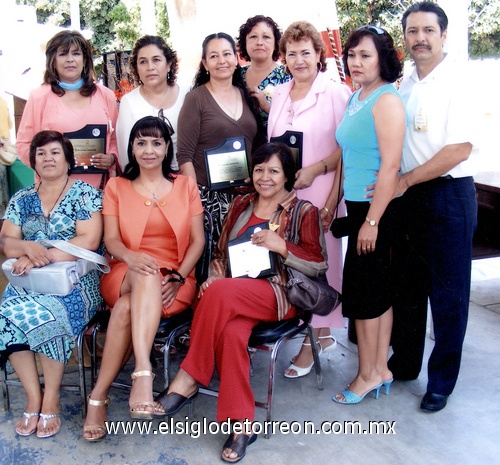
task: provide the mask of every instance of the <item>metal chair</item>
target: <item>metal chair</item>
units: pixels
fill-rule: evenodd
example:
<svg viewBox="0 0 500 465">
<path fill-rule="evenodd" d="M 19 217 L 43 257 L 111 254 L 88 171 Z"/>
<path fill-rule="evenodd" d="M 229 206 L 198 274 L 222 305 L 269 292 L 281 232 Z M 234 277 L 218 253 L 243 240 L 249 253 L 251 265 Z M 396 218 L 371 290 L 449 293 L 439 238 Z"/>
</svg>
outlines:
<svg viewBox="0 0 500 465">
<path fill-rule="evenodd" d="M 79 374 L 79 384 L 61 384 L 61 389 L 64 390 L 78 392 L 80 393 L 80 400 L 82 408 L 82 417 L 85 418 L 87 411 L 87 404 L 86 402 L 87 392 L 84 359 L 83 353 L 84 341 L 84 336 L 88 329 L 95 325 L 98 317 L 97 313 L 87 324 L 76 338 L 75 343 L 76 352 Z M 22 385 L 20 381 L 16 379 L 9 379 L 7 371 L 6 363 L 4 363 L 0 370 L 0 383 L 2 390 L 3 397 L 4 411 L 8 412 L 10 408 L 9 386 L 20 386 Z"/>
<path fill-rule="evenodd" d="M 274 322 L 260 322 L 252 331 L 249 343 L 249 349 L 253 348 L 270 352 L 270 360 L 268 374 L 268 381 L 267 400 L 263 402 L 256 400 L 255 403 L 256 407 L 266 409 L 266 422 L 271 422 L 274 391 L 274 386 L 276 375 L 276 361 L 280 347 L 285 342 L 305 331 L 310 337 L 318 388 L 319 390 L 323 389 L 321 369 L 318 351 L 313 329 L 310 324 L 312 317 L 312 313 L 304 312 L 299 312 L 297 316 L 293 318 Z M 200 388 L 199 392 L 211 396 L 218 397 L 218 391 L 208 388 Z M 266 430 L 265 438 L 269 439 L 269 434 Z"/>
</svg>

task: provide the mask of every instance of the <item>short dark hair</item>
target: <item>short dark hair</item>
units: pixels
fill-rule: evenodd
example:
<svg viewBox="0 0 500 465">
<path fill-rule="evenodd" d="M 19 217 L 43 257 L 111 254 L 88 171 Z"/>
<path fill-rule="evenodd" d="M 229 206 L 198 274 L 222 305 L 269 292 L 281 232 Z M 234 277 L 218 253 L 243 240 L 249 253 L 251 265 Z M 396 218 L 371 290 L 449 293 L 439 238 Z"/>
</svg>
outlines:
<svg viewBox="0 0 500 465">
<path fill-rule="evenodd" d="M 321 65 L 319 71 L 323 72 L 327 69 L 326 58 L 326 49 L 322 39 L 321 35 L 311 23 L 304 21 L 298 21 L 291 24 L 284 32 L 280 40 L 279 48 L 285 64 L 286 64 L 286 47 L 288 42 L 295 42 L 309 39 L 312 41 L 314 50 L 321 55 L 319 61 Z M 289 72 L 288 67 L 286 67 L 288 73 Z"/>
<path fill-rule="evenodd" d="M 51 142 L 58 142 L 61 146 L 65 155 L 65 159 L 68 164 L 68 175 L 71 174 L 76 163 L 73 146 L 69 139 L 59 132 L 51 130 L 44 130 L 35 134 L 31 142 L 29 150 L 29 159 L 31 168 L 35 170 L 36 160 L 36 152 L 38 148 L 42 147 Z"/>
<path fill-rule="evenodd" d="M 281 162 L 286 180 L 285 184 L 285 188 L 288 192 L 292 190 L 295 182 L 296 166 L 291 150 L 286 144 L 270 142 L 262 145 L 252 154 L 251 161 L 251 170 L 253 175 L 254 166 L 267 162 L 275 154 Z"/>
<path fill-rule="evenodd" d="M 359 44 L 363 37 L 370 37 L 373 41 L 379 57 L 380 76 L 384 81 L 392 83 L 402 76 L 403 64 L 394 45 L 392 37 L 384 29 L 374 26 L 363 26 L 351 32 L 348 37 L 344 47 L 342 56 L 345 72 L 350 77 L 350 72 L 348 66 L 348 52 Z"/>
<path fill-rule="evenodd" d="M 178 61 L 177 54 L 165 41 L 161 36 L 144 35 L 135 42 L 131 55 L 130 62 L 131 69 L 134 80 L 137 83 L 141 83 L 139 76 L 137 64 L 137 57 L 140 50 L 144 47 L 150 45 L 156 45 L 163 53 L 167 62 L 170 66 L 170 70 L 166 77 L 167 83 L 170 86 L 175 85 L 178 68 Z"/>
<path fill-rule="evenodd" d="M 61 49 L 66 52 L 70 51 L 71 46 L 76 45 L 83 55 L 83 67 L 82 76 L 84 83 L 80 90 L 81 95 L 87 97 L 93 95 L 97 89 L 95 82 L 95 73 L 93 65 L 93 60 L 92 49 L 89 43 L 79 31 L 63 30 L 51 38 L 47 44 L 46 49 L 46 67 L 44 75 L 44 83 L 50 84 L 53 92 L 59 96 L 65 95 L 65 90 L 59 86 L 58 81 L 60 80 L 55 66 L 55 62 L 58 50 Z"/>
<path fill-rule="evenodd" d="M 129 162 L 126 166 L 123 173 L 123 177 L 130 180 L 136 179 L 140 174 L 140 168 L 138 163 L 132 152 L 132 146 L 135 139 L 139 137 L 148 137 L 163 138 L 166 143 L 170 142 L 166 156 L 162 163 L 162 171 L 165 178 L 172 181 L 177 172 L 172 169 L 171 165 L 174 155 L 172 142 L 169 129 L 165 122 L 161 118 L 153 116 L 145 116 L 137 121 L 132 128 L 130 133 L 127 151 Z"/>
<path fill-rule="evenodd" d="M 279 48 L 279 42 L 282 34 L 280 29 L 276 22 L 270 17 L 262 15 L 257 15 L 247 19 L 247 21 L 240 27 L 237 42 L 241 59 L 248 61 L 252 61 L 247 51 L 246 44 L 247 36 L 255 26 L 261 23 L 265 23 L 272 29 L 275 42 L 272 57 L 274 61 L 278 60 L 280 55 Z"/>
<path fill-rule="evenodd" d="M 406 30 L 407 18 L 411 13 L 426 12 L 432 13 L 436 14 L 439 26 L 442 33 L 447 30 L 448 26 L 448 18 L 445 12 L 440 6 L 433 2 L 427 1 L 422 1 L 424 2 L 419 2 L 412 5 L 405 11 L 402 17 L 402 22 L 403 34 L 406 34 Z"/>
</svg>

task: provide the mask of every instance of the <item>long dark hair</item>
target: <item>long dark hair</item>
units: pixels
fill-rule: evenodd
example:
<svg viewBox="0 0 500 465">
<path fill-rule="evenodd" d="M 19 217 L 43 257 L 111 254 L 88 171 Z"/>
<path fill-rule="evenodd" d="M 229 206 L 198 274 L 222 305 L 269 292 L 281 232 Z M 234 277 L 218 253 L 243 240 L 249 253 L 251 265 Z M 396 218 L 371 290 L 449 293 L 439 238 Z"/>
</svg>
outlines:
<svg viewBox="0 0 500 465">
<path fill-rule="evenodd" d="M 240 89 L 248 106 L 251 110 L 257 122 L 258 130 L 254 143 L 257 146 L 261 145 L 265 139 L 265 131 L 260 114 L 260 108 L 257 99 L 251 95 L 243 78 L 240 66 L 238 62 L 232 77 L 232 85 Z M 212 40 L 219 39 L 224 39 L 229 42 L 236 58 L 237 56 L 235 41 L 229 34 L 222 32 L 209 34 L 204 40 L 202 44 L 202 59 L 206 61 L 206 57 L 208 45 Z M 193 88 L 199 87 L 209 82 L 210 76 L 202 61 L 200 61 L 199 68 L 195 76 L 194 81 Z"/>
<path fill-rule="evenodd" d="M 49 130 L 44 130 L 35 134 L 31 142 L 29 150 L 29 159 L 31 168 L 35 171 L 36 159 L 36 153 L 37 149 L 51 142 L 58 142 L 62 147 L 66 162 L 68 163 L 68 175 L 71 174 L 76 163 L 73 146 L 70 140 L 61 133 L 57 131 Z"/>
<path fill-rule="evenodd" d="M 165 42 L 163 38 L 159 36 L 145 35 L 136 41 L 133 48 L 130 60 L 130 65 L 135 83 L 141 83 L 139 76 L 137 65 L 137 55 L 141 49 L 149 45 L 155 45 L 160 49 L 165 57 L 166 61 L 170 66 L 170 70 L 167 74 L 166 78 L 168 86 L 174 86 L 176 81 L 178 66 L 178 62 L 177 53 Z"/>
<path fill-rule="evenodd" d="M 161 118 L 153 116 L 147 116 L 138 120 L 134 125 L 131 130 L 127 149 L 129 161 L 125 168 L 122 176 L 127 179 L 132 180 L 136 179 L 140 174 L 140 167 L 135 157 L 132 153 L 132 146 L 135 139 L 139 137 L 149 137 L 162 138 L 169 144 L 166 156 L 162 162 L 162 172 L 164 177 L 168 180 L 172 181 L 177 171 L 173 170 L 171 166 L 174 154 L 173 149 L 173 144 L 171 139 L 169 130 L 166 124 Z"/>
<path fill-rule="evenodd" d="M 44 75 L 44 83 L 51 85 L 52 90 L 56 95 L 61 96 L 65 95 L 65 90 L 58 85 L 59 77 L 55 65 L 56 56 L 59 49 L 67 53 L 73 45 L 76 45 L 83 55 L 83 68 L 81 77 L 83 78 L 84 82 L 79 92 L 82 96 L 87 97 L 93 95 L 97 89 L 95 82 L 95 73 L 93 63 L 92 49 L 89 43 L 80 32 L 74 31 L 64 30 L 52 37 L 47 44 L 46 51 L 46 69 Z"/>
</svg>

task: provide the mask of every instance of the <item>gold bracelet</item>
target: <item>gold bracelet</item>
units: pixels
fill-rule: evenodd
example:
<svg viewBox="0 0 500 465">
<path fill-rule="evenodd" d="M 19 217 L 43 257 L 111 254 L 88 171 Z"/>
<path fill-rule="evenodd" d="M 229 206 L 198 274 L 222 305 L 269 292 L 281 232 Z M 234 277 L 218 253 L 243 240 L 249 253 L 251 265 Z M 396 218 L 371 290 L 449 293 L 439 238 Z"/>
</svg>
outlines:
<svg viewBox="0 0 500 465">
<path fill-rule="evenodd" d="M 327 171 L 328 167 L 326 162 L 324 161 L 326 160 L 322 160 L 323 165 L 324 169 L 323 175 L 326 175 L 327 173 Z"/>
<path fill-rule="evenodd" d="M 333 216 L 333 215 L 329 210 L 327 207 L 323 207 L 323 208 L 329 215 Z"/>
</svg>

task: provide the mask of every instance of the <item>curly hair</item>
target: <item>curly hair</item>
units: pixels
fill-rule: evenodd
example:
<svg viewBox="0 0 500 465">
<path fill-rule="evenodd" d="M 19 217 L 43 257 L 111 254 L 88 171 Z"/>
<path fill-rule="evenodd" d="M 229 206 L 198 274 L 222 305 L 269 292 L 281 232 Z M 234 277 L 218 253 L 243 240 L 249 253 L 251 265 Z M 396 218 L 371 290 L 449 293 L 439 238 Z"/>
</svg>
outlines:
<svg viewBox="0 0 500 465">
<path fill-rule="evenodd" d="M 59 77 L 55 65 L 57 54 L 60 51 L 67 53 L 74 44 L 80 50 L 83 56 L 83 68 L 81 76 L 84 82 L 80 90 L 81 95 L 87 97 L 93 95 L 97 89 L 95 82 L 95 73 L 93 65 L 93 60 L 92 49 L 89 43 L 80 32 L 65 30 L 58 33 L 49 40 L 46 47 L 46 67 L 44 75 L 44 83 L 51 85 L 52 90 L 56 95 L 61 96 L 65 95 L 65 90 L 59 86 Z"/>
<path fill-rule="evenodd" d="M 279 49 L 286 65 L 286 55 L 287 43 L 311 39 L 315 52 L 320 54 L 319 63 L 322 65 L 319 71 L 323 72 L 327 70 L 326 57 L 326 49 L 320 34 L 317 30 L 311 23 L 304 21 L 298 21 L 291 24 L 285 31 L 280 40 Z"/>
<path fill-rule="evenodd" d="M 36 133 L 31 142 L 29 150 L 29 160 L 31 168 L 35 171 L 36 161 L 36 153 L 37 149 L 46 145 L 52 142 L 56 142 L 60 144 L 64 153 L 66 162 L 68 163 L 68 175 L 71 174 L 76 163 L 73 146 L 70 140 L 61 133 L 57 131 L 49 130 L 44 130 Z"/>
<path fill-rule="evenodd" d="M 261 15 L 257 15 L 248 19 L 239 29 L 239 35 L 237 38 L 237 42 L 240 58 L 246 61 L 252 61 L 248 53 L 246 46 L 247 37 L 253 28 L 260 23 L 264 23 L 272 29 L 275 42 L 272 57 L 273 61 L 277 61 L 280 57 L 279 44 L 282 34 L 281 30 L 277 24 L 272 18 Z"/>
<path fill-rule="evenodd" d="M 164 55 L 167 62 L 170 66 L 170 70 L 167 74 L 166 79 L 169 86 L 175 85 L 178 69 L 178 61 L 177 54 L 160 36 L 144 35 L 135 42 L 131 55 L 130 62 L 131 69 L 134 80 L 137 83 L 141 83 L 138 71 L 137 62 L 138 54 L 141 49 L 149 45 L 155 45 L 161 50 Z"/>
<path fill-rule="evenodd" d="M 360 43 L 363 37 L 370 37 L 374 44 L 378 54 L 380 72 L 380 76 L 385 82 L 393 83 L 402 76 L 403 64 L 399 57 L 392 38 L 384 29 L 370 25 L 359 27 L 350 33 L 345 44 L 342 57 L 346 74 L 350 76 L 348 64 L 348 55 L 349 51 Z"/>
</svg>

